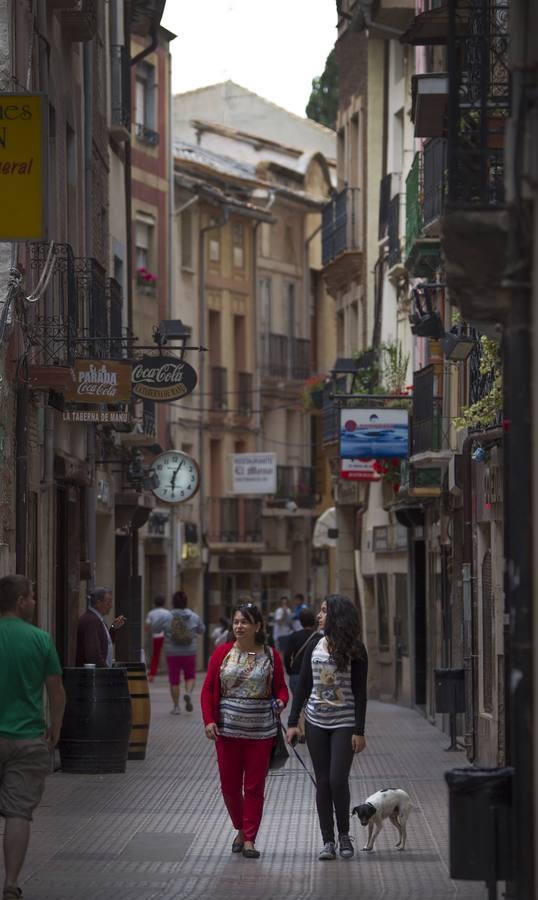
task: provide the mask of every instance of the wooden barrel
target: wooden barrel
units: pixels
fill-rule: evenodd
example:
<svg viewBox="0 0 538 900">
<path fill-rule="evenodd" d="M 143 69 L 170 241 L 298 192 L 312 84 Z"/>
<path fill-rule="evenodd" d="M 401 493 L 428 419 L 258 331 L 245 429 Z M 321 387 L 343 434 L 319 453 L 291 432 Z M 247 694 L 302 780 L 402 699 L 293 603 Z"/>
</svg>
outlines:
<svg viewBox="0 0 538 900">
<path fill-rule="evenodd" d="M 131 727 L 131 704 L 125 668 L 65 668 L 63 677 L 66 696 L 66 706 L 59 745 L 62 772 L 73 773 L 116 773 L 125 771 Z"/>
<path fill-rule="evenodd" d="M 131 700 L 132 712 L 132 722 L 128 753 L 128 759 L 145 760 L 151 714 L 149 687 L 145 663 L 125 663 L 119 662 L 115 664 L 122 667 L 127 671 L 128 685 Z"/>
</svg>

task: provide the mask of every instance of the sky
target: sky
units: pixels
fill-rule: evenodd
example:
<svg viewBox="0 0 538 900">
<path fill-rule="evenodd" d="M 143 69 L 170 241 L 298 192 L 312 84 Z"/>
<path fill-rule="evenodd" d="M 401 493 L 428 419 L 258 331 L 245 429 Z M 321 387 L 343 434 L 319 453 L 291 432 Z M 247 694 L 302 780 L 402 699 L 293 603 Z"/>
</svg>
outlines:
<svg viewBox="0 0 538 900">
<path fill-rule="evenodd" d="M 230 79 L 250 90 L 299 115 L 303 115 L 310 95 L 312 79 L 323 72 L 325 61 L 336 40 L 336 0 L 167 0 L 161 24 L 179 36 L 171 44 L 173 70 L 172 79 L 173 93 L 179 93 Z"/>
</svg>

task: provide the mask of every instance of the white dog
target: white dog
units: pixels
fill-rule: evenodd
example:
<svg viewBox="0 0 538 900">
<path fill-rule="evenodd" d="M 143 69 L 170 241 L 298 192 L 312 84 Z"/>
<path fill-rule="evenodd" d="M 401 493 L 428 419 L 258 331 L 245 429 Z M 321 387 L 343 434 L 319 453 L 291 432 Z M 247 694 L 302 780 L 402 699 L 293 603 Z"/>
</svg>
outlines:
<svg viewBox="0 0 538 900">
<path fill-rule="evenodd" d="M 363 803 L 353 808 L 352 814 L 356 814 L 363 826 L 368 825 L 368 838 L 363 850 L 371 851 L 377 836 L 383 827 L 385 818 L 389 818 L 400 835 L 396 847 L 400 850 L 404 850 L 406 841 L 406 826 L 410 811 L 414 808 L 407 793 L 400 789 L 384 789 L 373 794 Z"/>
</svg>

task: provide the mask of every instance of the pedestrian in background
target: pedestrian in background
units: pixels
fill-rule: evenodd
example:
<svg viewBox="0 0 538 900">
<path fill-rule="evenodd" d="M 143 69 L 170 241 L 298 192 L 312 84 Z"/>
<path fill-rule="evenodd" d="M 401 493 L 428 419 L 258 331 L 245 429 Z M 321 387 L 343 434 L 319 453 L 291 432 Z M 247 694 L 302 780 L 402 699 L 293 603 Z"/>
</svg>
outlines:
<svg viewBox="0 0 538 900">
<path fill-rule="evenodd" d="M 170 618 L 171 612 L 165 608 L 166 602 L 166 597 L 162 594 L 157 594 L 154 599 L 154 608 L 148 612 L 146 619 L 146 630 L 151 634 L 152 640 L 152 653 L 148 678 L 149 683 L 153 681 L 158 671 L 161 652 L 164 641 L 164 627 Z"/>
<path fill-rule="evenodd" d="M 52 752 L 59 739 L 65 703 L 61 666 L 50 635 L 31 624 L 36 609 L 31 581 L 22 575 L 11 575 L 0 578 L 0 815 L 5 818 L 3 846 L 5 870 L 3 900 L 15 900 L 22 895 L 17 884 L 28 846 L 33 811 L 41 800 L 46 777 L 52 770 Z M 47 692 L 50 710 L 50 727 L 46 727 L 43 706 L 43 689 Z"/>
<path fill-rule="evenodd" d="M 288 604 L 288 600 L 286 596 L 280 597 L 280 605 L 275 611 L 273 619 L 273 637 L 274 643 L 281 654 L 285 651 L 286 640 L 293 631 L 293 616 Z"/>
<path fill-rule="evenodd" d="M 88 610 L 79 619 L 77 630 L 76 659 L 76 666 L 83 666 L 87 664 L 93 664 L 99 667 L 111 667 L 113 662 L 113 644 L 118 630 L 124 626 L 126 620 L 123 615 L 116 617 L 109 628 L 105 621 L 105 617 L 110 613 L 113 603 L 112 589 L 108 587 L 96 587 L 90 595 Z"/>
<path fill-rule="evenodd" d="M 362 751 L 366 745 L 364 734 L 368 664 L 366 650 L 360 639 L 360 624 L 356 607 L 349 598 L 334 594 L 328 596 L 321 606 L 318 621 L 322 634 L 306 648 L 288 722 L 287 740 L 292 744 L 299 736 L 298 719 L 305 702 L 306 740 L 313 764 L 316 780 L 316 802 L 323 843 L 318 859 L 331 860 L 336 858 L 334 822 L 336 816 L 340 857 L 350 858 L 355 854 L 349 834 L 350 804 L 349 775 L 354 754 Z"/>
<path fill-rule="evenodd" d="M 294 695 L 298 682 L 304 652 L 311 641 L 317 640 L 316 617 L 310 608 L 305 606 L 300 610 L 299 617 L 300 629 L 289 636 L 284 655 L 284 665 L 289 678 L 289 684 L 292 695 Z M 298 738 L 301 743 L 305 742 L 304 719 L 304 713 L 301 712 L 298 724 L 300 733 Z"/>
<path fill-rule="evenodd" d="M 234 640 L 217 647 L 211 657 L 201 696 L 202 714 L 207 738 L 215 743 L 223 798 L 237 834 L 232 844 L 232 853 L 241 853 L 247 858 L 259 858 L 260 852 L 254 847 L 263 812 L 265 782 L 278 725 L 275 712 L 279 715 L 288 702 L 288 690 L 285 683 L 283 666 L 278 652 L 267 646 L 263 618 L 258 608 L 253 603 L 239 604 L 234 611 L 232 625 Z"/>
<path fill-rule="evenodd" d="M 227 639 L 230 632 L 230 626 L 228 621 L 225 617 L 221 617 L 218 623 L 212 628 L 211 637 L 215 648 L 226 642 Z"/>
<path fill-rule="evenodd" d="M 180 590 L 174 593 L 172 600 L 172 608 L 168 619 L 164 626 L 164 645 L 169 677 L 170 691 L 173 703 L 171 714 L 180 715 L 180 681 L 182 672 L 184 679 L 184 698 L 186 710 L 190 713 L 193 709 L 191 694 L 195 683 L 196 669 L 197 637 L 205 632 L 205 626 L 199 616 L 188 608 L 188 597 L 184 591 Z"/>
</svg>

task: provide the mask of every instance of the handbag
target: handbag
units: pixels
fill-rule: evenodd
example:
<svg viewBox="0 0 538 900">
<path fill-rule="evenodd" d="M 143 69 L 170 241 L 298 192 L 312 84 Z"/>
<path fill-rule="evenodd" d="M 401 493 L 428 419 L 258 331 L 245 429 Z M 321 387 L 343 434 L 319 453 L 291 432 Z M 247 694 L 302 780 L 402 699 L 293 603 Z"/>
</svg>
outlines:
<svg viewBox="0 0 538 900">
<path fill-rule="evenodd" d="M 283 727 L 279 720 L 277 734 L 274 745 L 271 752 L 269 767 L 270 770 L 279 770 L 285 765 L 289 758 L 289 754 L 283 734 Z"/>
<path fill-rule="evenodd" d="M 281 769 L 289 759 L 289 755 L 283 733 L 283 727 L 279 717 L 273 713 L 277 726 L 277 733 L 271 753 L 269 764 L 269 770 L 275 771 Z M 274 674 L 274 662 L 271 654 L 266 647 L 265 651 L 269 658 L 272 670 Z"/>
</svg>

